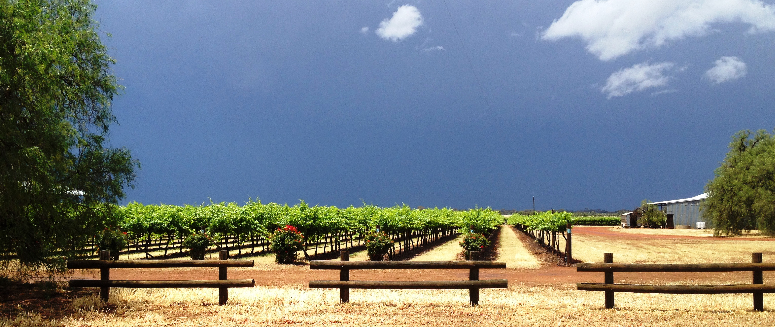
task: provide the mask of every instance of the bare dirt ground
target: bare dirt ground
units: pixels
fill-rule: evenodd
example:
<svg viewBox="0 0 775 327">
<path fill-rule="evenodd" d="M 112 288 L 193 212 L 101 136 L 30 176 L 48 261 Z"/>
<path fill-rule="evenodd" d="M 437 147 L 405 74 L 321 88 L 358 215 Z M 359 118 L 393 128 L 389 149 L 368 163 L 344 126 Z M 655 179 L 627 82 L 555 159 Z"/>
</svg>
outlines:
<svg viewBox="0 0 775 327">
<path fill-rule="evenodd" d="M 292 265 L 275 265 L 271 255 L 253 257 L 256 267 L 229 269 L 229 279 L 253 278 L 258 286 L 253 288 L 230 290 L 229 306 L 217 306 L 217 290 L 176 290 L 115 289 L 111 291 L 111 301 L 107 304 L 99 303 L 96 289 L 44 291 L 26 286 L 15 286 L 0 297 L 0 325 L 105 326 L 195 326 L 240 325 L 251 326 L 280 325 L 429 325 L 560 326 L 564 325 L 615 326 L 653 325 L 658 326 L 730 326 L 775 325 L 775 296 L 765 294 L 765 312 L 752 312 L 750 295 L 671 295 L 616 293 L 616 309 L 604 310 L 602 293 L 575 291 L 575 282 L 603 282 L 603 273 L 578 273 L 555 255 L 547 252 L 528 237 L 503 226 L 497 241 L 498 251 L 491 256 L 507 262 L 508 269 L 481 271 L 481 279 L 505 278 L 509 280 L 509 290 L 482 290 L 480 307 L 467 306 L 467 291 L 449 290 L 434 291 L 414 290 L 353 290 L 350 304 L 338 304 L 338 290 L 308 290 L 309 280 L 338 279 L 338 271 L 310 270 L 307 263 Z M 578 227 L 573 230 L 574 258 L 590 262 L 601 261 L 603 252 L 614 252 L 616 262 L 704 262 L 711 259 L 720 262 L 750 262 L 750 252 L 764 252 L 766 263 L 775 240 L 760 237 L 722 238 L 709 237 L 706 231 L 679 231 L 628 230 L 606 227 Z M 616 280 L 637 283 L 751 283 L 751 273 L 682 274 L 678 273 L 616 274 Z M 468 271 L 412 270 L 351 271 L 351 280 L 467 280 Z M 177 269 L 113 269 L 111 279 L 217 279 L 217 268 L 181 268 Z M 416 256 L 410 260 L 451 260 L 459 257 L 458 239 L 452 240 Z M 78 271 L 74 278 L 98 278 L 96 272 Z M 351 254 L 351 260 L 364 260 L 363 253 Z M 765 284 L 774 282 L 765 272 Z"/>
</svg>

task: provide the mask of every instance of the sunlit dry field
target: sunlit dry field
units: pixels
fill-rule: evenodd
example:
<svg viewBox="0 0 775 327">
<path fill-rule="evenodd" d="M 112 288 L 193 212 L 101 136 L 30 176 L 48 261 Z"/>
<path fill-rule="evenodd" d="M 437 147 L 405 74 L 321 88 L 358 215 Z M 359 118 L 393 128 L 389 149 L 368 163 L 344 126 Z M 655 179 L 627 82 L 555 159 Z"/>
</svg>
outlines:
<svg viewBox="0 0 775 327">
<path fill-rule="evenodd" d="M 77 310 L 76 314 L 54 320 L 46 320 L 34 314 L 19 317 L 14 321 L 19 324 L 28 323 L 56 326 L 204 326 L 231 325 L 254 326 L 295 324 L 328 326 L 369 325 L 373 326 L 388 325 L 410 326 L 419 325 L 454 325 L 463 326 L 484 325 L 507 326 L 603 326 L 616 325 L 631 326 L 642 325 L 665 326 L 769 326 L 775 324 L 773 312 L 752 312 L 750 295 L 636 295 L 624 293 L 616 295 L 617 308 L 608 310 L 601 308 L 602 294 L 576 291 L 572 286 L 540 287 L 522 287 L 515 283 L 507 290 L 483 290 L 481 306 L 470 308 L 466 291 L 447 290 L 441 291 L 392 291 L 388 290 L 366 291 L 352 291 L 350 304 L 338 304 L 338 292 L 334 290 L 312 290 L 300 288 L 272 288 L 232 289 L 229 305 L 217 306 L 217 290 L 140 290 L 120 289 L 114 293 L 109 305 L 103 307 L 96 296 L 79 299 L 72 304 Z M 765 295 L 765 303 L 771 303 L 774 298 Z"/>
<path fill-rule="evenodd" d="M 537 286 L 524 284 L 517 280 L 509 280 L 509 289 L 482 290 L 480 305 L 475 307 L 468 306 L 468 291 L 457 290 L 351 290 L 350 303 L 339 304 L 338 290 L 309 289 L 299 284 L 274 287 L 266 286 L 230 290 L 229 304 L 217 306 L 217 290 L 203 289 L 112 289 L 109 304 L 101 304 L 95 292 L 68 303 L 70 313 L 56 317 L 46 317 L 32 311 L 0 320 L 0 325 L 99 326 L 209 326 L 231 325 L 252 326 L 283 325 L 358 326 L 411 326 L 422 325 L 445 326 L 565 326 L 772 326 L 775 322 L 775 296 L 764 294 L 765 312 L 753 312 L 751 295 L 672 295 L 616 293 L 616 309 L 603 309 L 603 293 L 577 291 L 572 281 Z M 601 261 L 603 252 L 613 252 L 617 262 L 750 262 L 750 252 L 765 252 L 764 262 L 771 262 L 766 253 L 775 243 L 764 238 L 724 239 L 707 237 L 630 239 L 626 237 L 585 235 L 574 235 L 574 257 L 587 261 Z M 458 248 L 448 245 L 439 247 L 415 259 L 432 260 L 454 257 Z M 289 269 L 268 262 L 271 258 L 261 257 L 254 270 L 277 272 L 280 276 Z M 652 236 L 674 236 L 672 231 L 650 231 L 624 230 L 619 234 L 648 233 Z M 553 271 L 546 266 L 537 267 L 532 263 L 517 270 L 539 274 Z M 502 228 L 501 245 L 516 246 L 520 244 Z M 517 258 L 525 256 L 526 250 L 501 251 L 500 257 Z M 681 231 L 698 237 L 701 231 Z M 484 270 L 481 278 L 490 278 Z M 765 283 L 770 280 L 765 272 Z"/>
<path fill-rule="evenodd" d="M 584 262 L 603 262 L 603 253 L 609 252 L 614 254 L 614 262 L 629 263 L 682 263 L 751 262 L 751 254 L 755 252 L 763 253 L 764 262 L 775 262 L 775 240 L 758 236 L 750 236 L 735 238 L 712 237 L 712 230 L 684 229 L 645 229 L 641 228 L 627 229 L 616 227 L 606 228 L 617 236 L 606 235 L 600 236 L 582 233 L 580 229 L 591 227 L 576 227 L 577 233 L 573 239 L 573 257 Z"/>
</svg>

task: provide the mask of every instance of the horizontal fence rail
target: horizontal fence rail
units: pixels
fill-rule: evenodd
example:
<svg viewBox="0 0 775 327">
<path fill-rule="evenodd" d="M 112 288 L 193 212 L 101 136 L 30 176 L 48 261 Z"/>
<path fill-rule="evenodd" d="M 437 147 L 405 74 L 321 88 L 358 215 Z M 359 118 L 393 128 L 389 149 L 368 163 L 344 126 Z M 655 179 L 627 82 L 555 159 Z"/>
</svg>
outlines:
<svg viewBox="0 0 775 327">
<path fill-rule="evenodd" d="M 68 269 L 100 269 L 100 280 L 92 280 L 74 279 L 69 281 L 69 287 L 100 287 L 100 296 L 102 300 L 107 302 L 109 298 L 110 288 L 114 287 L 125 288 L 219 288 L 219 304 L 224 305 L 228 300 L 228 288 L 239 287 L 254 287 L 256 282 L 252 279 L 245 279 L 231 280 L 227 279 L 227 267 L 253 267 L 255 263 L 251 260 L 227 260 L 228 252 L 224 250 L 219 253 L 220 260 L 109 260 L 110 256 L 108 251 L 101 251 L 99 260 L 75 260 L 67 263 Z M 110 280 L 110 268 L 176 268 L 178 267 L 217 267 L 219 271 L 219 280 Z"/>
<path fill-rule="evenodd" d="M 592 291 L 609 291 L 620 292 L 643 293 L 683 294 L 719 294 L 750 293 L 758 292 L 767 293 L 775 293 L 775 285 L 756 285 L 752 284 L 746 285 L 644 285 L 614 284 L 581 283 L 577 285 L 577 290 Z"/>
<path fill-rule="evenodd" d="M 724 272 L 747 271 L 775 271 L 775 263 L 719 263 L 697 264 L 634 264 L 612 263 L 581 263 L 577 265 L 577 272 Z"/>
<path fill-rule="evenodd" d="M 332 270 L 347 269 L 355 270 L 356 269 L 469 269 L 473 268 L 488 269 L 506 268 L 506 263 L 502 262 L 480 261 L 352 261 L 345 261 L 314 260 L 310 262 L 310 269 L 328 269 Z"/>
<path fill-rule="evenodd" d="M 377 289 L 459 289 L 482 288 L 508 288 L 508 281 L 504 279 L 498 279 L 496 280 L 480 280 L 458 281 L 329 281 L 325 280 L 309 281 L 309 288 L 340 288 Z"/>
<path fill-rule="evenodd" d="M 349 262 L 349 251 L 343 250 L 340 254 L 340 261 L 329 260 L 325 261 L 316 260 L 310 262 L 310 269 L 340 270 L 340 280 L 317 280 L 309 282 L 309 288 L 340 288 L 340 302 L 345 303 L 349 302 L 349 289 L 353 288 L 362 289 L 469 289 L 469 298 L 471 305 L 478 305 L 479 299 L 479 289 L 484 288 L 508 288 L 508 281 L 504 279 L 479 280 L 479 269 L 506 269 L 506 264 L 502 262 L 478 261 L 418 261 L 414 262 L 406 261 L 371 261 Z M 350 281 L 349 271 L 358 269 L 469 269 L 469 280 L 465 281 Z M 473 259 L 478 259 L 479 253 L 475 251 L 470 253 Z"/>
<path fill-rule="evenodd" d="M 129 288 L 210 288 L 233 287 L 254 287 L 255 283 L 253 279 L 242 279 L 238 280 L 110 280 L 106 281 L 100 280 L 72 280 L 68 283 L 70 287 L 106 287 Z"/>
<path fill-rule="evenodd" d="M 775 271 L 775 263 L 762 263 L 762 253 L 752 253 L 752 263 L 719 263 L 697 264 L 631 264 L 613 263 L 613 253 L 604 253 L 604 263 L 583 263 L 577 265 L 577 272 L 604 272 L 604 283 L 577 283 L 577 289 L 587 291 L 605 291 L 605 308 L 614 308 L 614 292 L 682 294 L 713 294 L 752 293 L 754 310 L 763 312 L 763 293 L 775 293 L 775 285 L 763 285 L 763 271 Z M 614 284 L 614 272 L 736 272 L 752 271 L 752 284 L 718 285 L 650 285 Z"/>
<path fill-rule="evenodd" d="M 253 267 L 255 263 L 251 260 L 115 260 L 74 260 L 67 263 L 67 269 L 88 269 L 111 268 L 167 268 L 190 267 Z"/>
</svg>

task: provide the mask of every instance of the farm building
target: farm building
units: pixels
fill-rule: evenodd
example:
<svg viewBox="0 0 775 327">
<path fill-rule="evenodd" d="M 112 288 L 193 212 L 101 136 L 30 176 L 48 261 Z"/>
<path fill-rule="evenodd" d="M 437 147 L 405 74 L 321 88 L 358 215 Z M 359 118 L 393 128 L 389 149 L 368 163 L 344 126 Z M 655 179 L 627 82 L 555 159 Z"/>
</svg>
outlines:
<svg viewBox="0 0 775 327">
<path fill-rule="evenodd" d="M 640 207 L 635 210 L 636 211 L 623 213 L 621 216 L 621 225 L 623 228 L 634 227 L 639 227 L 638 223 L 637 221 L 641 214 L 640 211 Z"/>
<path fill-rule="evenodd" d="M 700 203 L 707 198 L 707 192 L 694 197 L 683 199 L 654 202 L 650 204 L 657 205 L 660 210 L 666 213 L 667 217 L 667 228 L 679 227 L 698 228 L 710 228 L 709 224 L 703 217 L 700 207 Z"/>
</svg>

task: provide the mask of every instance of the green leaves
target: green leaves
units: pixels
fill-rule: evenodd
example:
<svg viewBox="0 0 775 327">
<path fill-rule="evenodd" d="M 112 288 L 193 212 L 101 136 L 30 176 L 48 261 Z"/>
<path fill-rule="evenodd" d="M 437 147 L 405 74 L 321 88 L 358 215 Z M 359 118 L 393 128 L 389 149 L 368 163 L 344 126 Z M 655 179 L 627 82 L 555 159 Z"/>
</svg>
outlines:
<svg viewBox="0 0 775 327">
<path fill-rule="evenodd" d="M 653 204 L 649 204 L 650 200 L 644 199 L 641 204 L 641 208 L 642 214 L 638 219 L 638 224 L 648 228 L 656 228 L 661 227 L 665 225 L 667 220 L 665 213 L 659 210 L 657 206 Z"/>
<path fill-rule="evenodd" d="M 113 149 L 106 146 L 109 126 L 116 121 L 109 106 L 120 88 L 111 72 L 112 61 L 98 35 L 96 22 L 92 18 L 95 7 L 89 0 L 0 0 L 0 231 L 0 255 L 18 257 L 23 264 L 38 265 L 48 262 L 51 255 L 76 255 L 76 250 L 103 228 L 112 215 L 110 204 L 116 204 L 124 195 L 124 187 L 132 185 L 136 164 L 126 149 Z"/>
<path fill-rule="evenodd" d="M 529 230 L 551 231 L 556 232 L 561 232 L 565 230 L 568 222 L 572 222 L 572 214 L 568 212 L 556 212 L 548 211 L 546 212 L 541 212 L 535 215 L 526 215 L 514 214 L 507 219 L 508 224 L 515 225 L 523 225 Z"/>
<path fill-rule="evenodd" d="M 212 203 L 208 205 L 179 207 L 170 205 L 144 205 L 134 202 L 120 209 L 118 214 L 124 221 L 119 225 L 136 238 L 147 234 L 166 235 L 187 235 L 193 232 L 204 230 L 212 235 L 221 237 L 228 235 L 242 237 L 250 234 L 268 236 L 268 231 L 273 231 L 288 225 L 293 226 L 305 235 L 305 242 L 313 242 L 326 235 L 331 235 L 343 232 L 355 232 L 363 235 L 379 226 L 381 232 L 394 235 L 412 232 L 431 232 L 446 228 L 472 229 L 479 233 L 488 234 L 504 222 L 502 216 L 494 210 L 477 208 L 467 211 L 456 211 L 447 208 L 421 209 L 412 209 L 405 205 L 386 208 L 371 206 L 344 208 L 317 206 L 311 207 L 303 201 L 294 206 L 280 205 L 275 203 L 263 204 L 259 202 L 249 202 L 242 206 L 232 203 Z"/>
<path fill-rule="evenodd" d="M 484 209 L 480 208 L 475 208 L 460 214 L 460 221 L 457 225 L 460 227 L 463 233 L 475 233 L 488 235 L 499 226 L 504 223 L 503 217 L 498 213 L 489 208 Z"/>
<path fill-rule="evenodd" d="M 706 190 L 709 194 L 702 207 L 705 217 L 711 221 L 716 232 L 726 234 L 736 235 L 748 230 L 758 229 L 767 234 L 775 235 L 775 136 L 761 130 L 753 134 L 749 131 L 741 131 L 735 134 L 729 146 L 729 151 L 721 165 L 715 172 L 715 178 L 706 185 Z"/>
</svg>

